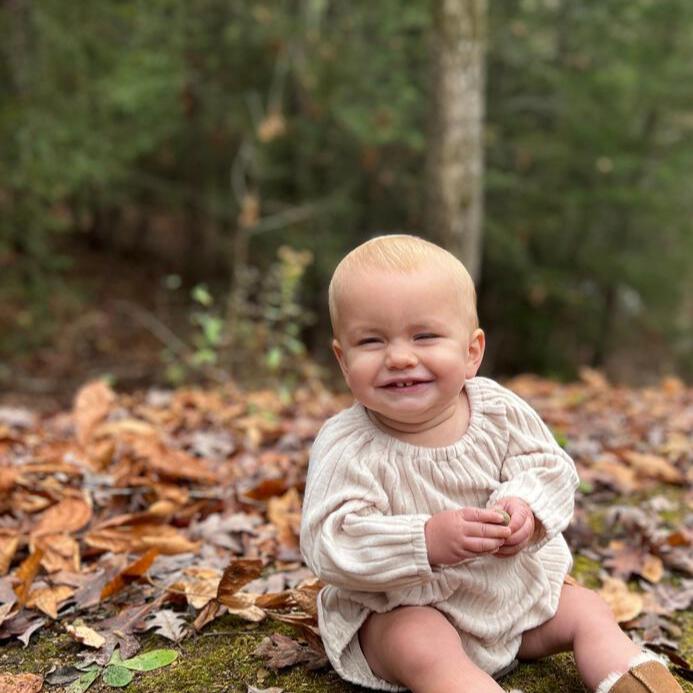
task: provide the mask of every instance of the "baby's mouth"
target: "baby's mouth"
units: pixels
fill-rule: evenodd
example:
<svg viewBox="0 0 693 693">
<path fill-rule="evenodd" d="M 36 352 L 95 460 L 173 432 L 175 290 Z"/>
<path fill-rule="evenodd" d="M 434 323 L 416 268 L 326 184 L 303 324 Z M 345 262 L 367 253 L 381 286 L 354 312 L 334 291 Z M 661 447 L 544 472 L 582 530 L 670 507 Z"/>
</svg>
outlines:
<svg viewBox="0 0 693 693">
<path fill-rule="evenodd" d="M 384 389 L 400 391 L 412 391 L 417 389 L 421 389 L 432 381 L 428 380 L 404 379 L 397 380 L 386 383 L 382 386 Z"/>
</svg>

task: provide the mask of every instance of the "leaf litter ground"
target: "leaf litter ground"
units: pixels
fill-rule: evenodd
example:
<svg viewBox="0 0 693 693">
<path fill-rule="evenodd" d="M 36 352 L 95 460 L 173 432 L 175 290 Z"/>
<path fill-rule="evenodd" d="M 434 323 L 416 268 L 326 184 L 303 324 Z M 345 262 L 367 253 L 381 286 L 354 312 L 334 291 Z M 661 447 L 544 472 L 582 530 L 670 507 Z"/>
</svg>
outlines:
<svg viewBox="0 0 693 693">
<path fill-rule="evenodd" d="M 18 674 L 35 674 L 33 690 L 68 690 L 69 683 L 59 685 L 58 667 L 80 667 L 104 671 L 113 658 L 125 660 L 165 647 L 180 652 L 178 659 L 154 671 L 138 673 L 126 687 L 134 691 L 356 691 L 326 666 L 316 622 L 315 598 L 320 585 L 301 562 L 298 547 L 301 500 L 310 445 L 324 420 L 350 402 L 312 381 L 297 389 L 289 401 L 272 391 L 204 390 L 149 391 L 131 395 L 117 394 L 98 380 L 79 390 L 71 410 L 40 416 L 27 409 L 0 407 L 0 677 L 0 688 L 20 691 Z M 576 558 L 573 574 L 583 583 L 600 591 L 632 638 L 669 657 L 685 690 L 693 691 L 689 664 L 693 655 L 692 474 L 693 390 L 673 378 L 641 390 L 613 386 L 597 373 L 585 370 L 579 383 L 560 384 L 530 376 L 517 377 L 507 384 L 536 407 L 577 463 L 581 479 L 575 517 L 566 535 Z M 520 666 L 502 685 L 526 691 L 582 691 L 570 654 Z M 112 690 L 101 675 L 89 690 Z"/>
</svg>

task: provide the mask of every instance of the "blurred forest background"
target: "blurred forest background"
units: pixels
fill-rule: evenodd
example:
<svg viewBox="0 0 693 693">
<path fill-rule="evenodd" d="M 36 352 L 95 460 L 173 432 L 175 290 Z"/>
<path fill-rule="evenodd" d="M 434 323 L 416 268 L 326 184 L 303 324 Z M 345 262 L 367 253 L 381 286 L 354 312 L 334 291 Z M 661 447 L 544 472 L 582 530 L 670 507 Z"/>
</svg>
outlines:
<svg viewBox="0 0 693 693">
<path fill-rule="evenodd" d="M 427 154 L 432 148 L 433 56 L 444 37 L 429 0 L 346 2 L 331 0 L 103 0 L 87 3 L 7 0 L 0 5 L 0 277 L 0 391 L 58 398 L 91 376 L 107 374 L 121 387 L 233 378 L 287 383 L 331 368 L 325 291 L 333 266 L 346 251 L 372 235 L 403 231 L 431 236 Z M 671 374 L 693 378 L 693 194 L 693 3 L 683 0 L 506 0 L 490 3 L 481 29 L 485 45 L 483 213 L 479 293 L 481 319 L 490 341 L 484 372 L 500 376 L 530 371 L 567 380 L 583 365 L 601 368 L 615 380 L 641 385 Z"/>
</svg>

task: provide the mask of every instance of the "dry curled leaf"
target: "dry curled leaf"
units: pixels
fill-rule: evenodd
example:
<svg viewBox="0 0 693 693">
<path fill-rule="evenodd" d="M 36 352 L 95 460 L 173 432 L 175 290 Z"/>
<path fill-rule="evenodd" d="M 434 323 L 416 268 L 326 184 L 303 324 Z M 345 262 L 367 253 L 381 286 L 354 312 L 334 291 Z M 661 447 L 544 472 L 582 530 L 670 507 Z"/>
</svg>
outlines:
<svg viewBox="0 0 693 693">
<path fill-rule="evenodd" d="M 678 484 L 684 483 L 684 476 L 675 466 L 663 457 L 652 454 L 646 454 L 630 450 L 625 450 L 622 455 L 626 462 L 640 475 L 649 478 L 661 480 L 667 483 Z"/>
<path fill-rule="evenodd" d="M 218 587 L 217 595 L 217 599 L 223 604 L 244 586 L 260 575 L 262 571 L 262 560 L 258 559 L 233 559 L 224 571 Z"/>
<path fill-rule="evenodd" d="M 604 599 L 612 610 L 617 622 L 622 623 L 631 620 L 639 615 L 643 609 L 643 599 L 642 595 L 630 591 L 625 583 L 621 579 L 605 577 L 603 586 L 598 592 Z"/>
<path fill-rule="evenodd" d="M 60 604 L 68 599 L 75 592 L 74 588 L 64 585 L 57 585 L 57 586 L 41 588 L 31 591 L 28 597 L 26 604 L 27 608 L 35 608 L 40 610 L 54 620 L 58 619 L 58 608 Z"/>
<path fill-rule="evenodd" d="M 108 583 L 103 588 L 99 597 L 103 600 L 109 598 L 121 590 L 125 585 L 134 580 L 143 576 L 150 567 L 156 557 L 159 553 L 157 549 L 148 549 L 139 559 L 128 565 Z"/>
<path fill-rule="evenodd" d="M 90 504 L 81 496 L 67 497 L 49 508 L 43 513 L 32 530 L 32 537 L 37 537 L 46 534 L 69 533 L 75 532 L 84 527 L 91 520 L 92 512 Z"/>
<path fill-rule="evenodd" d="M 163 609 L 154 614 L 147 622 L 146 627 L 147 630 L 154 628 L 156 633 L 174 642 L 178 642 L 184 638 L 187 630 L 187 626 L 185 622 L 179 614 L 169 609 Z"/>
<path fill-rule="evenodd" d="M 86 625 L 79 619 L 73 624 L 69 624 L 65 626 L 66 631 L 76 640 L 89 647 L 98 649 L 104 645 L 106 641 L 103 635 Z"/>
<path fill-rule="evenodd" d="M 0 530 L 0 576 L 5 575 L 8 571 L 13 558 L 19 545 L 20 537 L 17 532 L 10 530 Z"/>
<path fill-rule="evenodd" d="M 265 637 L 253 654 L 266 659 L 269 667 L 276 670 L 299 664 L 305 665 L 310 670 L 321 668 L 327 664 L 327 659 L 324 652 L 318 651 L 306 645 L 301 644 L 289 637 L 275 633 L 269 637 Z"/>
<path fill-rule="evenodd" d="M 27 557 L 21 564 L 16 573 L 16 578 L 20 581 L 14 588 L 16 594 L 19 602 L 22 606 L 26 601 L 30 591 L 31 585 L 39 569 L 43 553 L 40 549 L 37 549 Z"/>
<path fill-rule="evenodd" d="M 95 427 L 106 418 L 115 399 L 115 395 L 109 386 L 102 379 L 87 384 L 80 389 L 75 398 L 73 410 L 77 441 L 83 446 L 87 444 Z"/>
</svg>

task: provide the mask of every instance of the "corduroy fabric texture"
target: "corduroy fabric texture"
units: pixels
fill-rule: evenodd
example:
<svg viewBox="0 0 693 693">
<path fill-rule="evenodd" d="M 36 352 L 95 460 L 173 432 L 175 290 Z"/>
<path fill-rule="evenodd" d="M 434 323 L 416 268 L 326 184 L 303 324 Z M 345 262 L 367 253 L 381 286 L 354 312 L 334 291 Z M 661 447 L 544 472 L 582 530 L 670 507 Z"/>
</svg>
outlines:
<svg viewBox="0 0 693 693">
<path fill-rule="evenodd" d="M 555 613 L 563 581 L 571 565 L 571 555 L 561 533 L 571 520 L 577 479 L 574 464 L 533 409 L 519 397 L 490 379 L 478 377 L 465 383 L 472 413 L 467 431 L 454 445 L 437 448 L 418 447 L 392 437 L 374 425 L 364 407 L 358 403 L 327 421 L 318 435 L 311 452 L 303 509 L 301 549 L 308 566 L 327 584 L 318 597 L 318 619 L 325 648 L 332 665 L 343 678 L 363 686 L 383 690 L 405 690 L 374 676 L 367 664 L 358 642 L 358 630 L 371 612 L 383 613 L 404 605 L 432 605 L 444 614 L 458 631 L 467 654 L 484 670 L 492 674 L 509 664 L 518 652 L 522 633 L 548 620 Z M 529 503 L 543 530 L 534 544 L 508 560 L 486 555 L 451 566 L 430 567 L 423 527 L 433 513 L 463 507 L 493 507 L 502 497 L 517 496 Z"/>
</svg>

